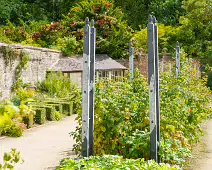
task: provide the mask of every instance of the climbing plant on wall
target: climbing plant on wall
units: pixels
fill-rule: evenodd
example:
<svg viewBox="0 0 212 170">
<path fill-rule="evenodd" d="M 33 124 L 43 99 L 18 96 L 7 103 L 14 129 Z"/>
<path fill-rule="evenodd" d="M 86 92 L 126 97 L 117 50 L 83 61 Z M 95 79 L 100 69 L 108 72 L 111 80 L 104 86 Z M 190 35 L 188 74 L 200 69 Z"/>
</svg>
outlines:
<svg viewBox="0 0 212 170">
<path fill-rule="evenodd" d="M 23 85 L 23 80 L 22 82 L 21 77 L 22 71 L 26 69 L 27 67 L 28 62 L 30 58 L 30 56 L 23 51 L 21 50 L 14 49 L 8 46 L 2 46 L 0 49 L 0 53 L 4 54 L 3 55 L 4 63 L 5 63 L 5 67 L 8 67 L 10 63 L 10 68 L 12 68 L 12 64 L 16 59 L 20 58 L 20 61 L 18 65 L 16 66 L 15 71 L 15 78 L 14 82 L 12 86 L 12 91 L 13 91 L 19 88 Z"/>
<path fill-rule="evenodd" d="M 24 84 L 22 79 L 21 78 L 22 71 L 26 69 L 27 67 L 27 65 L 30 59 L 30 56 L 24 52 L 22 50 L 20 53 L 20 56 L 19 56 L 21 60 L 19 64 L 17 66 L 15 72 L 15 81 L 12 87 L 12 89 L 13 91 L 19 88 Z"/>
</svg>

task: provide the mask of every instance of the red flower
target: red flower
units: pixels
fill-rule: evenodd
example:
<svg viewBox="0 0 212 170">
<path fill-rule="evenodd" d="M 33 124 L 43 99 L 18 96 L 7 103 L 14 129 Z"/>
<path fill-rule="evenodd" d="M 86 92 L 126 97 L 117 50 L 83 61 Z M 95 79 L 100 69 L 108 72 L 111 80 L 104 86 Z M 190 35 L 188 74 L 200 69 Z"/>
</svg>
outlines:
<svg viewBox="0 0 212 170">
<path fill-rule="evenodd" d="M 98 6 L 93 6 L 93 9 L 96 9 L 97 7 Z"/>
<path fill-rule="evenodd" d="M 109 8 L 111 7 L 111 4 L 108 3 L 107 5 L 106 3 L 106 7 Z"/>
<path fill-rule="evenodd" d="M 3 31 L 5 32 L 4 33 L 7 35 L 8 35 L 10 31 L 11 30 L 7 29 Z"/>
<path fill-rule="evenodd" d="M 35 32 L 32 36 L 32 38 L 35 38 L 36 40 L 40 37 L 40 33 L 39 32 Z"/>
<path fill-rule="evenodd" d="M 54 22 L 53 25 L 59 25 L 61 23 L 57 22 Z"/>
<path fill-rule="evenodd" d="M 42 29 L 46 30 L 47 28 L 47 26 L 42 26 Z"/>
</svg>

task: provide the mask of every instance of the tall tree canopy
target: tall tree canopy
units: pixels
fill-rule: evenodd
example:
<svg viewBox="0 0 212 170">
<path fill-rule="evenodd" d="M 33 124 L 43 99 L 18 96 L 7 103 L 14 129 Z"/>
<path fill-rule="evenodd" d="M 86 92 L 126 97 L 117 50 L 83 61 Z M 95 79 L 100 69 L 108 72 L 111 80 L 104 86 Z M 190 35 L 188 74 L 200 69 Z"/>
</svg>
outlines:
<svg viewBox="0 0 212 170">
<path fill-rule="evenodd" d="M 183 14 L 183 8 L 181 7 L 182 3 L 182 0 L 150 0 L 152 1 L 146 0 L 124 0 L 126 1 L 120 0 L 115 0 L 115 5 L 120 6 L 126 15 L 126 18 L 131 26 L 135 29 L 139 29 L 139 25 L 146 25 L 148 21 L 148 15 L 152 13 L 156 16 L 157 16 L 158 22 L 162 23 L 166 25 L 174 25 L 178 24 L 179 17 Z"/>
</svg>

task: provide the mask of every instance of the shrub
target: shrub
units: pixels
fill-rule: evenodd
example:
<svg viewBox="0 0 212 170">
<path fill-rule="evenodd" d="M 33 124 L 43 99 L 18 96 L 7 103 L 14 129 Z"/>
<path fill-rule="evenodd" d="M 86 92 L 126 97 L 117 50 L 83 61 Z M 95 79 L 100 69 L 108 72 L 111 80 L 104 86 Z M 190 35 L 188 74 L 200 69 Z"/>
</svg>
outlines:
<svg viewBox="0 0 212 170">
<path fill-rule="evenodd" d="M 12 150 L 8 153 L 4 153 L 3 162 L 4 160 L 3 164 L 0 164 L 0 170 L 4 170 L 8 169 L 13 170 L 15 165 L 16 164 L 22 160 L 23 161 L 20 156 L 20 152 L 19 152 L 15 149 L 10 149 Z"/>
<path fill-rule="evenodd" d="M 34 97 L 35 93 L 35 92 L 31 90 L 27 90 L 20 88 L 18 89 L 17 89 L 12 97 L 12 100 L 11 100 L 14 104 L 14 105 L 18 106 L 22 103 L 21 102 L 26 100 L 31 99 Z"/>
<path fill-rule="evenodd" d="M 149 107 L 148 102 L 149 101 L 147 84 L 145 78 L 137 73 L 135 80 L 131 83 L 129 79 L 125 79 L 123 82 L 109 81 L 103 81 L 96 84 L 95 101 L 95 131 L 94 135 L 95 147 L 95 153 L 99 155 L 104 154 L 120 154 L 127 158 L 131 157 L 135 157 L 139 155 L 148 157 L 148 151 L 146 152 L 148 147 L 146 144 L 147 138 L 143 138 L 139 142 L 134 135 L 138 135 L 142 134 L 148 136 L 149 119 L 148 112 Z M 81 145 L 81 129 L 79 128 L 72 134 L 76 140 L 75 150 L 80 151 Z M 79 124 L 81 125 L 81 113 L 80 111 L 78 119 Z M 133 153 L 132 148 L 134 144 L 134 151 L 136 150 L 141 153 Z M 138 143 L 133 144 L 136 140 Z M 135 134 L 136 132 L 137 129 L 137 134 Z"/>
<path fill-rule="evenodd" d="M 69 97 L 74 94 L 75 94 L 75 90 L 77 90 L 75 85 L 71 82 L 69 78 L 64 77 L 61 72 L 57 73 L 55 73 L 53 72 L 48 74 L 46 80 L 43 81 L 38 83 L 37 85 L 38 91 L 39 89 L 41 93 L 42 92 L 48 94 L 48 96 L 53 97 L 53 98 L 56 97 L 60 98 Z"/>
<path fill-rule="evenodd" d="M 168 170 L 177 170 L 181 169 L 177 166 L 175 166 L 171 167 L 170 165 L 162 163 L 161 164 L 157 164 L 156 162 L 152 160 L 148 161 L 144 161 L 144 159 L 124 159 L 120 156 L 110 155 L 105 155 L 101 157 L 99 156 L 98 156 L 80 159 L 75 159 L 77 160 L 67 158 L 62 160 L 60 163 L 60 164 L 61 165 L 56 168 L 57 170 L 62 169 L 73 169 L 71 170 L 86 169 L 84 170 L 91 169 L 95 170 L 102 169 L 128 169 L 132 170 L 137 169 L 143 170 L 141 169 Z"/>
<path fill-rule="evenodd" d="M 55 112 L 55 120 L 59 121 L 60 119 L 61 121 L 62 116 L 60 112 L 56 111 Z"/>
<path fill-rule="evenodd" d="M 27 126 L 23 123 L 17 122 L 19 121 L 11 121 L 11 122 L 10 124 L 6 124 L 3 129 L 2 134 L 3 135 L 14 137 L 18 137 L 22 136 L 23 132 L 26 127 Z"/>
<path fill-rule="evenodd" d="M 95 101 L 94 152 L 95 150 L 96 155 L 111 154 L 117 154 L 122 155 L 127 158 L 134 158 L 143 157 L 148 160 L 149 158 L 149 92 L 146 79 L 137 73 L 135 73 L 135 77 L 133 81 L 125 78 L 122 82 L 110 81 L 102 81 L 96 84 Z M 160 153 L 163 162 L 168 162 L 174 164 L 178 164 L 182 166 L 186 157 L 190 156 L 190 148 L 191 144 L 196 143 L 202 133 L 200 126 L 200 123 L 211 116 L 212 112 L 209 108 L 211 91 L 206 86 L 206 81 L 197 76 L 197 71 L 192 66 L 192 60 L 185 60 L 184 55 L 182 57 L 180 78 L 176 78 L 174 69 L 173 68 L 172 73 L 168 72 L 161 73 L 160 80 L 160 109 L 161 115 L 160 119 L 161 137 L 161 148 Z M 79 125 L 72 134 L 77 143 L 74 145 L 74 149 L 78 154 L 81 149 L 81 124 L 81 109 L 78 109 L 78 118 L 77 118 Z"/>
<path fill-rule="evenodd" d="M 20 112 L 21 117 L 22 115 L 23 121 L 27 126 L 27 128 L 31 128 L 33 126 L 34 122 L 35 111 L 31 108 L 33 107 L 27 106 L 24 104 L 26 103 L 22 101 L 20 107 L 19 105 L 20 111 Z"/>
<path fill-rule="evenodd" d="M 67 103 L 63 102 L 62 104 L 61 102 L 63 113 L 64 114 L 68 116 L 72 115 L 73 113 L 73 102 L 68 103 L 70 102 Z"/>
<path fill-rule="evenodd" d="M 45 106 L 46 112 L 46 116 L 47 120 L 54 121 L 55 119 L 55 111 L 56 111 L 54 106 Z"/>
<path fill-rule="evenodd" d="M 25 128 L 25 126 L 22 122 L 22 118 L 20 115 L 20 109 L 16 106 L 13 105 L 13 103 L 7 100 L 4 100 L 0 108 L 0 135 L 4 135 L 8 136 L 17 137 L 21 136 Z"/>
<path fill-rule="evenodd" d="M 46 110 L 43 108 L 35 108 L 36 115 L 35 116 L 35 123 L 40 124 L 44 124 L 46 120 Z"/>
<path fill-rule="evenodd" d="M 97 53 L 107 53 L 115 58 L 126 57 L 128 52 L 130 39 L 131 39 L 133 30 L 129 27 L 126 20 L 124 20 L 124 13 L 109 0 L 100 1 L 92 0 L 90 1 L 81 1 L 77 4 L 72 7 L 67 15 L 64 15 L 62 20 L 58 22 L 47 23 L 37 22 L 33 21 L 28 24 L 22 22 L 22 25 L 16 26 L 10 22 L 8 22 L 8 26 L 4 26 L 4 33 L 8 38 L 8 40 L 3 36 L 3 40 L 16 42 L 21 42 L 24 44 L 31 44 L 31 45 L 58 49 L 68 54 L 82 54 L 83 50 L 83 39 L 84 33 L 83 31 L 85 23 L 85 18 L 88 17 L 95 20 L 95 26 L 97 29 L 97 43 L 96 47 Z"/>
</svg>

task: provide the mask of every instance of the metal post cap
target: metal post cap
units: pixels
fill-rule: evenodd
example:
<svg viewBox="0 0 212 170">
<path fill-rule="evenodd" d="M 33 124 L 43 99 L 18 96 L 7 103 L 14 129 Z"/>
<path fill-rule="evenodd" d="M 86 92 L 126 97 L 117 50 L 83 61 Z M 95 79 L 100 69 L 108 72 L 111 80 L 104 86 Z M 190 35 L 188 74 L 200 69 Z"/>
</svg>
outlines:
<svg viewBox="0 0 212 170">
<path fill-rule="evenodd" d="M 87 25 L 88 23 L 89 25 L 89 18 L 87 16 L 85 20 Z"/>
<path fill-rule="evenodd" d="M 177 46 L 179 46 L 179 42 L 177 40 L 176 45 Z"/>
<path fill-rule="evenodd" d="M 91 26 L 94 27 L 94 20 L 92 18 L 91 22 Z"/>
<path fill-rule="evenodd" d="M 149 19 L 148 17 L 149 21 L 149 23 L 152 23 L 153 21 L 152 15 L 149 15 Z"/>
<path fill-rule="evenodd" d="M 153 23 L 157 23 L 156 17 L 153 17 Z"/>
</svg>

